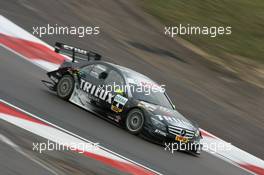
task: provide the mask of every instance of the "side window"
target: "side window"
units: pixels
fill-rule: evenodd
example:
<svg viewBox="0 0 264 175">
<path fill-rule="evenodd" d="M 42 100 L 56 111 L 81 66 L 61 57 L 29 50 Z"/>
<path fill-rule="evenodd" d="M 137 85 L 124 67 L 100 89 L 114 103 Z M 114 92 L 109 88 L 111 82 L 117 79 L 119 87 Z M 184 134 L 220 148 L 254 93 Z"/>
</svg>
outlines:
<svg viewBox="0 0 264 175">
<path fill-rule="evenodd" d="M 97 64 L 97 66 L 96 64 L 90 72 L 90 76 L 95 77 L 93 78 L 99 79 L 99 75 L 103 72 L 106 72 L 107 71 L 107 67 L 103 65 L 99 64 Z"/>
<path fill-rule="evenodd" d="M 89 73 L 90 75 L 91 70 L 93 69 L 94 65 L 87 65 L 89 66 L 85 66 L 81 68 L 80 72 L 80 76 L 83 78 L 85 78 Z"/>
<path fill-rule="evenodd" d="M 111 70 L 108 74 L 107 78 L 105 79 L 105 83 L 103 83 L 107 86 L 106 88 L 110 91 L 122 90 L 122 92 L 125 92 L 125 83 L 121 75 L 117 72 L 113 70 Z"/>
</svg>

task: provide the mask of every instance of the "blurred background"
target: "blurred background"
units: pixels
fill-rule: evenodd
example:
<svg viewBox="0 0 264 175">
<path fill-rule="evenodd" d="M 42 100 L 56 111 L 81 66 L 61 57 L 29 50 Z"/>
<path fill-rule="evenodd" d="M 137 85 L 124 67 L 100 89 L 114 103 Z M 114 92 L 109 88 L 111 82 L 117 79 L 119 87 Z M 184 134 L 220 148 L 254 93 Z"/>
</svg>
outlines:
<svg viewBox="0 0 264 175">
<path fill-rule="evenodd" d="M 203 35 L 182 35 L 181 37 L 189 41 L 196 46 L 203 50 L 202 51 L 203 56 L 226 67 L 239 74 L 241 78 L 255 83 L 263 87 L 263 83 L 264 43 L 264 26 L 262 21 L 264 20 L 264 2 L 260 0 L 234 0 L 230 1 L 226 0 L 222 1 L 218 0 L 190 0 L 186 1 L 182 0 L 167 0 L 163 1 L 155 0 L 144 0 L 139 3 L 144 10 L 158 19 L 164 24 L 170 26 L 182 24 L 196 26 L 232 26 L 232 35 L 223 35 L 215 38 L 207 37 Z"/>
</svg>

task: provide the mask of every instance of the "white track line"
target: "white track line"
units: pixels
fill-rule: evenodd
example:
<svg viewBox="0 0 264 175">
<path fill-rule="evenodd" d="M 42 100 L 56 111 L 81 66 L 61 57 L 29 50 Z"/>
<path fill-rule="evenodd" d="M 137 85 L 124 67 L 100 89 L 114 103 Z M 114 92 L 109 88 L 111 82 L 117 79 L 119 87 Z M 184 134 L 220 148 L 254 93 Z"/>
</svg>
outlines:
<svg viewBox="0 0 264 175">
<path fill-rule="evenodd" d="M 95 143 L 72 132 L 50 122 L 41 118 L 18 107 L 2 99 L 0 99 L 0 103 L 1 102 L 11 107 L 36 119 L 48 124 L 49 125 L 57 129 L 74 137 L 91 144 L 95 144 Z M 106 148 L 100 145 L 98 145 L 99 148 L 122 159 L 123 159 L 133 164 L 143 168 L 150 171 L 154 172 L 156 174 L 161 175 L 161 173 L 157 172 L 157 171 L 145 166 L 130 159 L 121 155 Z"/>
<path fill-rule="evenodd" d="M 16 151 L 30 160 L 42 167 L 47 170 L 53 174 L 58 175 L 56 172 L 44 164 L 34 158 L 28 154 L 26 153 L 17 145 L 8 138 L 5 136 L 1 134 L 0 135 L 0 141 L 4 142 L 5 143 L 15 150 Z"/>
</svg>

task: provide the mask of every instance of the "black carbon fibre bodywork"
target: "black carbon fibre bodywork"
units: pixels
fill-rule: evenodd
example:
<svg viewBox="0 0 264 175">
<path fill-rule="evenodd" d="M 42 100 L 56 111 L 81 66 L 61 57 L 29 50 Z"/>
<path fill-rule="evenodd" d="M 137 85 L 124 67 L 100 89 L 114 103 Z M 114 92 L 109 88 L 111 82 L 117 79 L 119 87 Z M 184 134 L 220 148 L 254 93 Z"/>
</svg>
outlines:
<svg viewBox="0 0 264 175">
<path fill-rule="evenodd" d="M 163 93 L 168 100 L 170 106 L 165 106 L 143 100 L 132 95 L 134 94 L 128 90 L 121 93 L 119 92 L 104 89 L 105 81 L 105 77 L 101 80 L 99 73 L 97 78 L 90 76 L 98 65 L 104 68 L 108 68 L 102 72 L 108 74 L 112 71 L 117 72 L 122 78 L 127 86 L 132 76 L 142 75 L 127 68 L 102 61 L 89 61 L 80 63 L 70 62 L 64 62 L 59 69 L 47 73 L 48 77 L 53 81 L 42 81 L 51 91 L 56 91 L 56 87 L 61 78 L 65 75 L 70 75 L 73 77 L 75 86 L 74 90 L 69 101 L 85 109 L 112 121 L 120 126 L 124 126 L 125 120 L 129 111 L 132 109 L 137 108 L 143 112 L 145 120 L 143 129 L 141 133 L 146 137 L 160 144 L 169 143 L 192 144 L 190 150 L 195 153 L 200 153 L 200 143 L 201 135 L 197 124 L 187 119 L 177 111 L 165 92 Z M 152 81 L 151 79 L 147 79 L 147 81 Z M 129 72 L 129 76 L 125 75 Z M 121 102 L 123 99 L 124 103 Z"/>
</svg>

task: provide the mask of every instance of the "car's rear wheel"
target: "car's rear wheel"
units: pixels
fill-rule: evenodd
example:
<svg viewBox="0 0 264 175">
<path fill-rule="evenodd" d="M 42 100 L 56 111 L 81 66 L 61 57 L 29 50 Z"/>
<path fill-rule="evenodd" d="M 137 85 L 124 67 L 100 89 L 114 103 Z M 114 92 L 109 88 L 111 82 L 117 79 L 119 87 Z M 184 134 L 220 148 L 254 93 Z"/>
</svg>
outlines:
<svg viewBox="0 0 264 175">
<path fill-rule="evenodd" d="M 144 116 L 143 112 L 139 109 L 132 109 L 128 114 L 126 118 L 125 125 L 126 125 L 126 129 L 131 133 L 135 135 L 139 134 L 142 130 L 144 125 Z"/>
<path fill-rule="evenodd" d="M 59 81 L 57 85 L 57 95 L 61 98 L 65 100 L 68 100 L 70 97 L 73 91 L 74 87 L 74 80 L 72 76 L 70 75 L 64 75 Z"/>
</svg>

